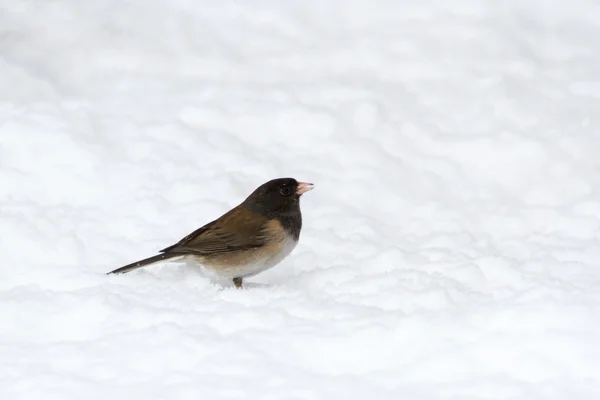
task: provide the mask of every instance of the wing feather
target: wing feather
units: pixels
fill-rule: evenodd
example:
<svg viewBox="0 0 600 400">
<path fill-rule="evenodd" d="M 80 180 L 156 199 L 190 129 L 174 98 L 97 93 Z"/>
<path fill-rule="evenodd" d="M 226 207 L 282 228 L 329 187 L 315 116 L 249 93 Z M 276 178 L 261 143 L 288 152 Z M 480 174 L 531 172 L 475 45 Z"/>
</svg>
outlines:
<svg viewBox="0 0 600 400">
<path fill-rule="evenodd" d="M 263 230 L 267 219 L 262 217 L 258 217 L 246 209 L 238 206 L 222 216 L 218 219 L 207 224 L 191 233 L 182 239 L 177 243 L 162 250 L 161 253 L 176 252 L 183 252 L 204 255 L 246 250 L 259 247 L 264 244 L 264 239 Z"/>
</svg>

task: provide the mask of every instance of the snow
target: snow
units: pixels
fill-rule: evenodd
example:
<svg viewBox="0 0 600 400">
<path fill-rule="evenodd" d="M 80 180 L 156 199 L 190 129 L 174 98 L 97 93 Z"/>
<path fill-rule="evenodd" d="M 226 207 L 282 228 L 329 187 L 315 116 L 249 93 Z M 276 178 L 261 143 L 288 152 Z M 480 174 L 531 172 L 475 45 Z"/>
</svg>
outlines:
<svg viewBox="0 0 600 400">
<path fill-rule="evenodd" d="M 594 0 L 424 1 L 208 1 L 176 0 L 0 1 L 0 305 L 0 399 L 136 399 L 600 399 L 600 113 L 600 4 Z M 191 264 L 165 263 L 126 275 L 106 277 L 105 272 L 152 254 L 233 207 L 262 182 L 282 175 L 316 183 L 316 189 L 302 197 L 304 226 L 298 247 L 282 264 L 249 280 L 245 291 L 214 283 Z"/>
</svg>

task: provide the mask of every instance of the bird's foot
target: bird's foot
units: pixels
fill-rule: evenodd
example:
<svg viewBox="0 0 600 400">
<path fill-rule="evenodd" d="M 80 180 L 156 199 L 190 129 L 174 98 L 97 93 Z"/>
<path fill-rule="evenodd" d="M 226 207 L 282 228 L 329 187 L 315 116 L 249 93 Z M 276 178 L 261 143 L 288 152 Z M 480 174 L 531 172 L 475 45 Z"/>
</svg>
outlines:
<svg viewBox="0 0 600 400">
<path fill-rule="evenodd" d="M 233 278 L 233 282 L 236 288 L 240 289 L 242 288 L 242 284 L 243 278 L 241 277 L 235 277 L 237 278 Z"/>
</svg>

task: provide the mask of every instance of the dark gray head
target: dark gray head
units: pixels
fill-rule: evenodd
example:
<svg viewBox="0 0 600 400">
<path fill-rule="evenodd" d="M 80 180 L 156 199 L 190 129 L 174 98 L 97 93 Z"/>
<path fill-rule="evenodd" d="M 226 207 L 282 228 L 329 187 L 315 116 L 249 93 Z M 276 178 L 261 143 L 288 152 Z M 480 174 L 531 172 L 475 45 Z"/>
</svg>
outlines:
<svg viewBox="0 0 600 400">
<path fill-rule="evenodd" d="M 310 183 L 300 182 L 293 178 L 279 178 L 267 182 L 258 187 L 253 193 L 249 195 L 243 203 L 250 210 L 260 215 L 271 218 L 279 218 L 287 216 L 290 217 L 296 214 L 300 216 L 299 200 L 302 194 L 313 189 L 314 185 Z"/>
</svg>

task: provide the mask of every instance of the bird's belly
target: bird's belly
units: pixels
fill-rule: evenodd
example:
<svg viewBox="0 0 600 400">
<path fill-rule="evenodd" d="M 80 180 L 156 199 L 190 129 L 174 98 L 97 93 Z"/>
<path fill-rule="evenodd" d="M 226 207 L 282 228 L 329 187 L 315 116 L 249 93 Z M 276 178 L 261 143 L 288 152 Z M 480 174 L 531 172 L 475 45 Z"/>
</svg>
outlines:
<svg viewBox="0 0 600 400">
<path fill-rule="evenodd" d="M 255 250 L 229 254 L 211 258 L 210 260 L 206 259 L 198 260 L 203 266 L 222 278 L 232 279 L 238 277 L 249 277 L 257 274 L 275 266 L 285 259 L 296 247 L 297 242 L 291 238 L 286 238 L 268 247 Z"/>
</svg>

